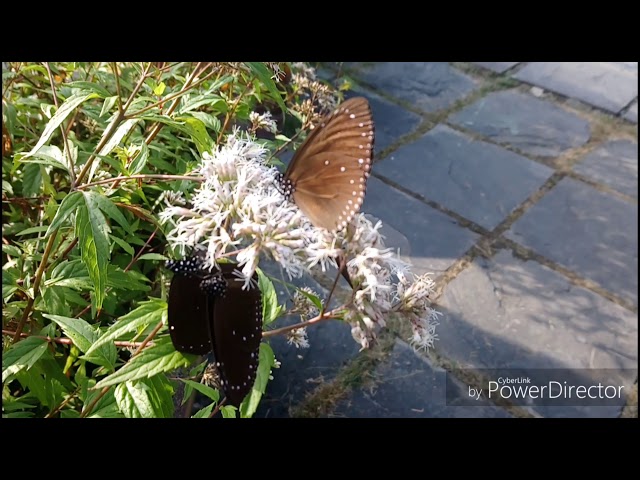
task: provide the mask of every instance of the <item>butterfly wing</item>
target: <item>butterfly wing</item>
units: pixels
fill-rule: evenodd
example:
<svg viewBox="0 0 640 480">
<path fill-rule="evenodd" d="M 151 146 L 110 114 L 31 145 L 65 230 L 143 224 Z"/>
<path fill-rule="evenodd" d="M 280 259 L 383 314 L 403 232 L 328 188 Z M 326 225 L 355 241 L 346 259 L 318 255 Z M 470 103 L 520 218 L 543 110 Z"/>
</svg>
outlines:
<svg viewBox="0 0 640 480">
<path fill-rule="evenodd" d="M 284 176 L 293 183 L 293 200 L 315 226 L 332 230 L 340 230 L 345 227 L 362 205 L 366 191 L 366 185 L 373 157 L 374 139 L 374 126 L 371 109 L 367 100 L 361 96 L 344 101 L 336 110 L 317 125 L 295 155 Z"/>
<path fill-rule="evenodd" d="M 203 293 L 199 286 L 201 279 L 194 275 L 175 274 L 172 280 L 169 292 L 168 313 L 168 320 L 170 336 L 175 349 L 181 352 L 198 355 L 205 355 L 211 351 L 211 343 L 209 337 L 209 316 L 211 312 L 211 299 Z"/>
<path fill-rule="evenodd" d="M 256 286 L 252 286 L 247 290 L 242 290 L 242 285 L 232 273 L 236 265 L 222 263 L 221 267 L 227 286 L 224 294 L 216 299 L 213 309 L 211 332 L 214 355 L 216 360 L 216 365 L 220 373 L 228 403 L 238 407 L 246 395 L 251 391 L 256 377 L 259 355 L 259 348 L 262 336 L 262 296 L 257 284 L 257 275 L 255 276 Z"/>
</svg>

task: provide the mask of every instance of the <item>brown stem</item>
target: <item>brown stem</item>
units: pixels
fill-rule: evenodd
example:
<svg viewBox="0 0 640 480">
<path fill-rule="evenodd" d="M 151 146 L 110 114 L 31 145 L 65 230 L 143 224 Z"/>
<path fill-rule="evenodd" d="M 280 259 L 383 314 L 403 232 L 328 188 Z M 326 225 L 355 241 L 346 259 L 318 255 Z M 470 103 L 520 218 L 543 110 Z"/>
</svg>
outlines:
<svg viewBox="0 0 640 480">
<path fill-rule="evenodd" d="M 155 336 L 163 326 L 162 320 L 154 329 L 145 339 L 138 347 L 136 351 L 132 355 L 129 361 L 141 352 L 149 343 Z M 81 413 L 80 418 L 84 418 L 91 412 L 95 405 L 109 390 L 111 386 L 105 386 L 87 408 Z"/>
<path fill-rule="evenodd" d="M 78 237 L 77 236 L 59 257 L 61 261 L 65 260 L 66 258 L 76 245 L 77 245 L 78 241 Z"/>
<path fill-rule="evenodd" d="M 221 402 L 218 403 L 212 412 L 209 418 L 213 418 L 218 412 L 221 408 L 226 403 L 227 397 L 223 398 Z"/>
<path fill-rule="evenodd" d="M 139 174 L 137 175 L 123 176 L 106 179 L 78 186 L 76 189 L 79 190 L 93 186 L 131 179 L 149 179 L 172 180 L 189 180 L 199 182 L 205 181 L 203 177 L 198 177 L 181 175 L 149 174 Z"/>
<path fill-rule="evenodd" d="M 68 403 L 79 393 L 80 389 L 79 386 L 77 389 L 68 395 L 66 399 L 44 417 L 45 418 L 52 418 Z"/>
<path fill-rule="evenodd" d="M 97 146 L 94 151 L 88 159 L 76 180 L 71 186 L 75 189 L 77 184 L 81 183 L 91 167 L 92 164 L 95 159 L 104 146 L 115 132 L 117 128 L 124 118 L 124 115 L 135 98 L 135 96 L 144 83 L 151 65 L 149 64 L 133 90 L 123 109 L 122 113 L 118 113 L 105 133 L 102 139 Z"/>
<path fill-rule="evenodd" d="M 161 129 L 165 125 L 158 121 L 150 133 L 145 141 L 146 144 L 149 145 L 157 135 Z M 189 88 L 199 69 L 201 62 L 199 62 L 191 73 L 189 77 L 186 79 L 181 91 L 185 91 Z M 171 115 L 178 105 L 178 100 L 176 99 L 171 106 L 167 111 L 165 115 Z"/>
<path fill-rule="evenodd" d="M 290 331 L 305 327 L 323 321 L 332 319 L 341 318 L 335 314 L 331 311 L 320 315 L 319 315 L 309 320 L 292 325 L 276 329 L 263 332 L 262 337 L 265 338 L 286 333 Z"/>
<path fill-rule="evenodd" d="M 215 144 L 219 144 L 226 129 L 231 118 L 235 112 L 241 100 L 244 96 L 253 82 L 253 78 L 251 78 L 249 82 L 247 82 L 243 91 L 236 99 L 230 111 L 228 111 L 225 117 L 225 121 L 220 131 Z M 231 89 L 229 93 L 232 93 Z"/>
<path fill-rule="evenodd" d="M 213 71 L 204 77 L 197 82 L 193 84 L 188 86 L 188 88 L 184 88 L 178 92 L 174 93 L 163 99 L 159 101 L 145 107 L 126 116 L 127 119 L 133 118 L 138 115 L 152 109 L 160 106 L 169 101 L 179 97 L 185 94 L 190 90 L 198 86 L 213 76 L 217 72 Z M 171 112 L 167 112 L 167 114 L 171 113 L 176 108 L 172 108 Z"/>
<path fill-rule="evenodd" d="M 119 113 L 120 115 L 124 115 L 122 102 L 122 98 L 120 85 L 119 78 L 119 74 L 116 62 L 112 62 L 111 65 L 114 75 L 118 100 L 118 107 Z"/>
<path fill-rule="evenodd" d="M 145 244 L 143 246 L 133 258 L 124 270 L 126 273 L 132 266 L 139 258 L 155 236 L 159 228 L 160 227 L 156 227 L 154 231 L 149 237 Z"/>
<path fill-rule="evenodd" d="M 190 418 L 193 408 L 197 394 L 197 390 L 193 390 L 189 398 L 185 407 L 184 419 L 185 418 Z"/>
<path fill-rule="evenodd" d="M 57 228 L 49 237 L 48 241 L 35 277 L 33 288 L 33 295 L 29 298 L 21 319 L 17 327 L 12 343 L 16 343 L 19 339 L 27 319 L 31 312 L 35 299 L 38 294 L 40 283 L 45 270 L 48 259 L 53 247 L 58 231 Z"/>
<path fill-rule="evenodd" d="M 65 148 L 66 149 L 70 176 L 73 185 L 75 182 L 75 176 L 74 165 L 70 150 L 69 145 L 67 134 L 65 127 L 61 123 L 60 128 L 62 135 Z M 49 62 L 43 62 L 47 70 L 52 91 L 53 98 L 56 109 L 59 107 L 57 97 L 54 80 L 52 72 L 50 68 Z"/>
<path fill-rule="evenodd" d="M 33 337 L 43 339 L 50 343 L 55 343 L 65 345 L 72 345 L 74 341 L 66 337 L 54 338 L 47 336 L 32 335 L 24 333 L 21 333 L 20 336 L 24 338 L 27 337 Z M 116 341 L 113 341 L 114 345 L 118 347 L 127 348 L 137 348 L 141 346 L 143 342 Z M 14 331 L 2 329 L 2 333 L 6 335 L 13 335 L 17 332 Z"/>
<path fill-rule="evenodd" d="M 341 255 L 338 271 L 331 290 L 328 296 L 323 305 L 322 312 L 321 310 L 320 316 L 322 317 L 325 311 L 329 304 L 336 287 L 339 279 L 345 266 L 345 257 Z"/>
</svg>

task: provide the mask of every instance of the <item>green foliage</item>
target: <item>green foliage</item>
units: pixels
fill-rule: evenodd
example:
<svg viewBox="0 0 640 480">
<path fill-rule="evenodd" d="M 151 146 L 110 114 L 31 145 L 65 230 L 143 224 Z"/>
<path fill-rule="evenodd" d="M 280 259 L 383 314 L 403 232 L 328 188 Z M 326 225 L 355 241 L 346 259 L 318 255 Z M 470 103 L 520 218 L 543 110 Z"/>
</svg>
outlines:
<svg viewBox="0 0 640 480">
<path fill-rule="evenodd" d="M 299 106 L 304 99 L 295 86 L 276 81 L 271 63 L 156 64 L 63 62 L 47 64 L 15 63 L 3 67 L 3 221 L 2 274 L 3 330 L 24 334 L 13 344 L 13 334 L 3 333 L 3 417 L 128 418 L 173 417 L 178 370 L 196 365 L 197 358 L 174 350 L 166 328 L 168 280 L 162 262 L 172 256 L 157 216 L 164 192 L 182 191 L 188 199 L 197 182 L 157 177 L 161 175 L 187 175 L 197 166 L 200 154 L 213 150 L 234 125 L 250 127 L 249 113 L 258 109 L 281 112 L 278 132 L 261 136 L 268 149 L 276 150 L 301 127 Z M 221 417 L 253 416 L 265 391 L 276 359 L 266 340 L 261 344 L 259 369 L 254 387 L 239 410 L 225 405 L 219 409 Z M 182 380 L 186 394 L 195 391 L 212 401 L 192 418 L 209 417 L 220 401 L 219 391 L 199 381 L 204 369 L 199 367 Z M 284 313 L 269 277 L 259 270 L 259 286 L 263 294 L 265 327 Z"/>
</svg>

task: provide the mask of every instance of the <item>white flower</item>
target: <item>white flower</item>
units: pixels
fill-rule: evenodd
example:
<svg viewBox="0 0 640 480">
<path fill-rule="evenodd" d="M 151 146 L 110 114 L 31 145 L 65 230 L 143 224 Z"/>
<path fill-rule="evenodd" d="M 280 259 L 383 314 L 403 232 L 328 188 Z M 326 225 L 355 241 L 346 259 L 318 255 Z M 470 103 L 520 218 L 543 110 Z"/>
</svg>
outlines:
<svg viewBox="0 0 640 480">
<path fill-rule="evenodd" d="M 409 341 L 412 346 L 417 350 L 426 350 L 432 347 L 438 336 L 435 332 L 436 328 L 439 323 L 435 320 L 441 313 L 429 308 L 425 316 L 421 318 L 415 316 L 412 320 L 412 327 L 413 333 Z"/>
<path fill-rule="evenodd" d="M 287 339 L 288 343 L 296 346 L 296 348 L 309 348 L 309 343 L 308 341 L 306 328 L 298 328 L 291 331 L 287 333 Z"/>
<path fill-rule="evenodd" d="M 245 289 L 254 284 L 253 277 L 261 259 L 270 258 L 279 263 L 290 279 L 299 277 L 313 269 L 325 271 L 336 267 L 336 259 L 341 255 L 347 259 L 347 268 L 355 289 L 352 300 L 343 307 L 345 321 L 351 325 L 353 338 L 364 348 L 370 347 L 375 340 L 379 330 L 385 326 L 390 316 L 399 316 L 411 322 L 413 332 L 410 342 L 417 349 L 429 349 L 437 338 L 435 332 L 437 312 L 431 309 L 429 299 L 434 284 L 427 274 L 411 279 L 409 265 L 384 244 L 379 220 L 375 225 L 361 212 L 355 215 L 347 228 L 338 233 L 315 227 L 294 203 L 286 200 L 276 187 L 277 169 L 266 164 L 266 150 L 249 135 L 235 128 L 224 145 L 219 146 L 210 154 L 204 154 L 198 171 L 204 179 L 191 198 L 192 208 L 171 204 L 158 214 L 161 221 L 171 225 L 166 237 L 172 247 L 183 254 L 198 248 L 205 253 L 205 267 L 213 268 L 218 258 L 234 256 L 239 265 L 235 273 Z M 299 296 L 293 310 L 305 319 L 317 315 L 315 306 Z M 309 347 L 305 329 L 299 329 L 289 334 L 289 342 L 300 348 Z"/>
<path fill-rule="evenodd" d="M 272 133 L 276 133 L 277 129 L 277 125 L 275 121 L 272 117 L 270 111 L 263 114 L 259 114 L 253 110 L 249 116 L 249 118 L 252 124 L 252 130 L 255 131 L 260 128 L 268 131 Z"/>
</svg>

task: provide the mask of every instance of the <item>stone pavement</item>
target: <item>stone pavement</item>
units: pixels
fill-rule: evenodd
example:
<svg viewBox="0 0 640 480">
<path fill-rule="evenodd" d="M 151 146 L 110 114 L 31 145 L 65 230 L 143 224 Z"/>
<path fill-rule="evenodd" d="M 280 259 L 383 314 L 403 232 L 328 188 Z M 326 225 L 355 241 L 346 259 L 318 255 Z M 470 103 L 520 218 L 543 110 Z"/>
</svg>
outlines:
<svg viewBox="0 0 640 480">
<path fill-rule="evenodd" d="M 637 416 L 638 313 L 638 164 L 637 127 L 638 63 L 521 63 L 517 62 L 415 63 L 354 63 L 324 65 L 323 78 L 340 81 L 347 77 L 354 87 L 347 95 L 365 95 L 371 102 L 376 123 L 376 160 L 362 211 L 384 221 L 388 245 L 398 248 L 418 273 L 432 272 L 437 284 L 434 306 L 442 313 L 435 348 L 425 354 L 416 354 L 406 342 L 408 333 L 403 326 L 391 325 L 374 350 L 359 352 L 347 326 L 336 321 L 308 329 L 310 348 L 299 350 L 277 337 L 271 343 L 280 362 L 256 417 L 316 416 L 323 417 L 600 417 Z M 534 398 L 523 401 L 487 394 L 488 380 L 526 377 L 539 386 L 553 380 L 576 385 L 618 385 L 630 396 L 598 406 L 562 397 L 552 404 Z M 305 280 L 319 290 L 330 285 L 329 279 Z M 482 388 L 484 394 L 473 400 L 469 395 Z"/>
</svg>

